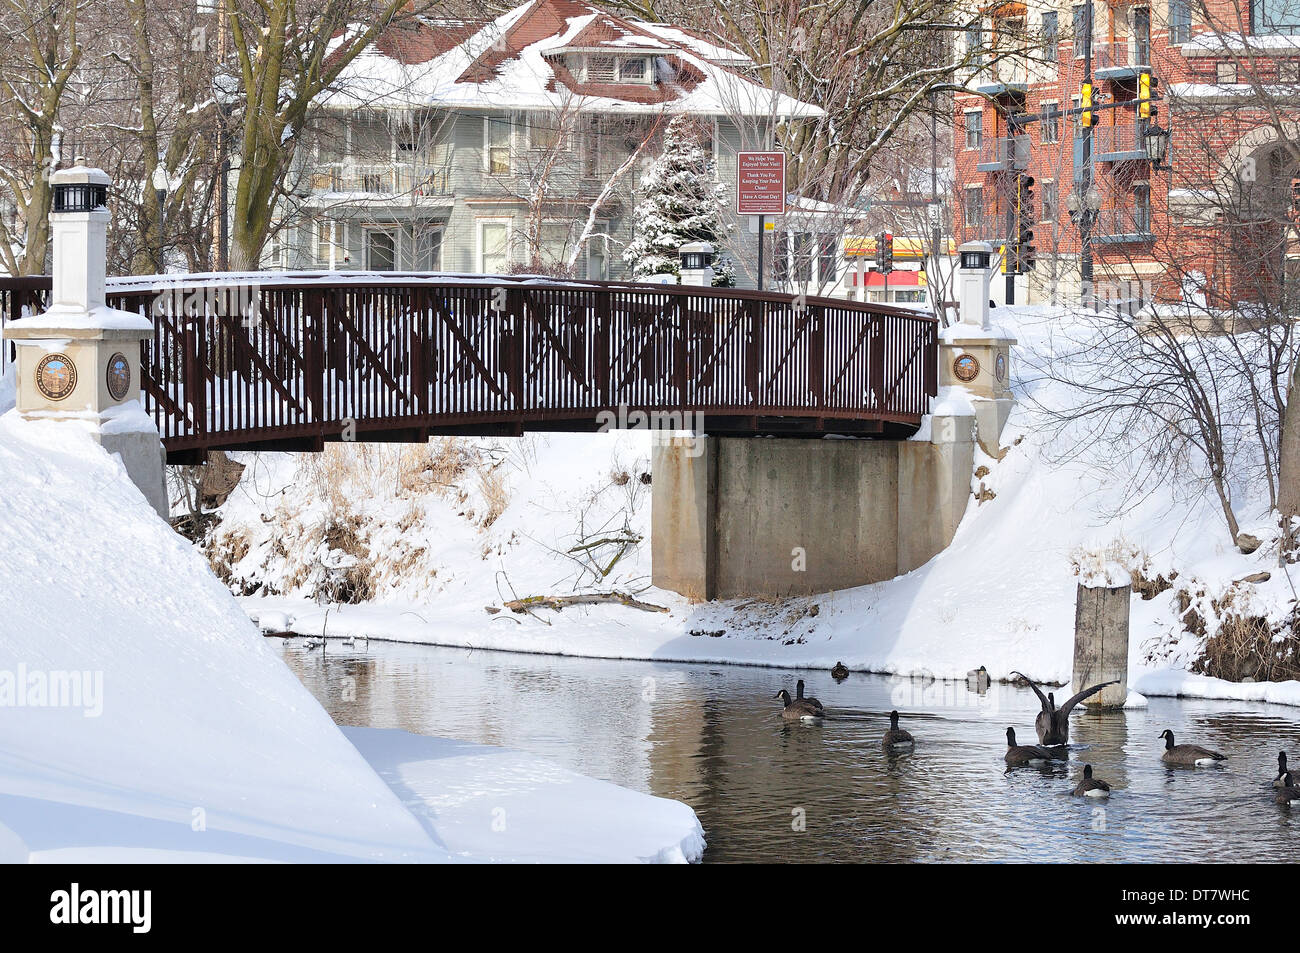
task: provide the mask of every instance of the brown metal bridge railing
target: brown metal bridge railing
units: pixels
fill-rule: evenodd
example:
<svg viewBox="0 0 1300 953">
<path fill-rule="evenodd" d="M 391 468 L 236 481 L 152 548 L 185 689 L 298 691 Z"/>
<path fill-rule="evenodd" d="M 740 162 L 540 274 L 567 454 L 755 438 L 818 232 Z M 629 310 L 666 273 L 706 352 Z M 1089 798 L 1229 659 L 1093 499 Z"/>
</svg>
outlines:
<svg viewBox="0 0 1300 953">
<path fill-rule="evenodd" d="M 517 434 L 525 430 L 597 430 L 612 416 L 622 426 L 641 414 L 715 433 L 758 434 L 834 433 L 906 436 L 915 430 L 937 388 L 937 320 L 905 309 L 833 299 L 721 289 L 491 276 L 333 275 L 228 275 L 109 279 L 109 305 L 151 317 L 155 337 L 142 345 L 143 398 L 173 462 L 199 458 L 209 449 L 317 449 L 328 439 L 422 440 L 435 433 Z M 42 305 L 49 278 L 0 279 L 0 313 L 9 319 Z"/>
</svg>

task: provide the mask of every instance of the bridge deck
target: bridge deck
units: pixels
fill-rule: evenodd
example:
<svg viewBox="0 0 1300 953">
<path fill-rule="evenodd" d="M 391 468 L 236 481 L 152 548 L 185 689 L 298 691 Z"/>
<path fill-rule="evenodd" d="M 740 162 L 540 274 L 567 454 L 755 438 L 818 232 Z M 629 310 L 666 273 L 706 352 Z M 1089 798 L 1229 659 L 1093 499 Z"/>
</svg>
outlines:
<svg viewBox="0 0 1300 953">
<path fill-rule="evenodd" d="M 586 431 L 643 425 L 739 434 L 867 434 L 901 438 L 915 431 L 937 387 L 937 320 L 908 310 L 832 299 L 720 289 L 492 276 L 335 275 L 229 275 L 109 279 L 109 305 L 150 317 L 155 337 L 141 346 L 144 406 L 155 416 L 171 462 L 199 459 L 209 449 L 319 449 L 327 439 L 422 441 L 430 434 L 518 434 L 528 430 Z M 50 278 L 0 279 L 0 317 L 42 307 Z"/>
</svg>

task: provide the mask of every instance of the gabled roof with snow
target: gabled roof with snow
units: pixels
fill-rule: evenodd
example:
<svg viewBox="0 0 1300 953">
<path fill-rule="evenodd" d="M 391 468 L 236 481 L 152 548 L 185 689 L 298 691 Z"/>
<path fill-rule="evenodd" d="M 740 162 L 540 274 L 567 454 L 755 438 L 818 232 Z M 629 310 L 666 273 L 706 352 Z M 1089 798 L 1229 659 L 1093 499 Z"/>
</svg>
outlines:
<svg viewBox="0 0 1300 953">
<path fill-rule="evenodd" d="M 389 29 L 347 68 L 321 102 L 333 108 L 407 109 L 426 105 L 469 108 L 752 116 L 813 117 L 822 115 L 820 108 L 766 88 L 739 72 L 752 64 L 745 55 L 674 26 L 619 17 L 578 0 L 533 0 L 490 21 L 442 21 L 417 19 Z M 607 55 L 641 54 L 650 58 L 655 82 L 587 82 L 570 71 L 568 53 Z"/>
</svg>

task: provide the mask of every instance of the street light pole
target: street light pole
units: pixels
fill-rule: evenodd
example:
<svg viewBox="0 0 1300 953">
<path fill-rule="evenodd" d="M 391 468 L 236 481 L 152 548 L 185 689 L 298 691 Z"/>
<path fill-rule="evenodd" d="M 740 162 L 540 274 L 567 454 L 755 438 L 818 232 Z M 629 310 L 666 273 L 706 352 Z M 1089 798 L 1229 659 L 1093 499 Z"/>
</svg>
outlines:
<svg viewBox="0 0 1300 953">
<path fill-rule="evenodd" d="M 155 260 L 157 274 L 163 274 L 165 270 L 164 248 L 165 244 L 165 206 L 169 183 L 169 179 L 166 171 L 161 162 L 155 167 L 152 178 L 157 206 L 157 236 Z"/>
<path fill-rule="evenodd" d="M 1083 126 L 1081 194 L 1079 221 L 1081 256 L 1081 291 L 1083 304 L 1090 306 L 1094 273 L 1091 240 L 1092 227 L 1095 214 L 1086 198 L 1091 192 L 1093 185 L 1092 153 L 1093 137 L 1092 116 L 1089 123 Z M 1085 0 L 1084 71 L 1083 84 L 1092 85 L 1092 73 L 1093 0 Z"/>
</svg>

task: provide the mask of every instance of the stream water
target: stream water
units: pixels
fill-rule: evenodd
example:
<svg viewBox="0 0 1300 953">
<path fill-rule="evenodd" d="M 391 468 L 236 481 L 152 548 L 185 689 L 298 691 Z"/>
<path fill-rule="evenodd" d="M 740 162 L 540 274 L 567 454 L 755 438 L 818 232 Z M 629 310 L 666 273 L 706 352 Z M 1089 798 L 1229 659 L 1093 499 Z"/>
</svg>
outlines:
<svg viewBox="0 0 1300 953">
<path fill-rule="evenodd" d="M 1300 810 L 1274 805 L 1270 785 L 1279 748 L 1300 764 L 1300 733 L 1290 709 L 1277 706 L 1152 698 L 1148 709 L 1074 715 L 1069 761 L 1047 769 L 1005 770 L 1005 727 L 1015 726 L 1020 743 L 1033 743 L 1037 699 L 1028 688 L 997 685 L 981 696 L 963 684 L 853 674 L 838 685 L 828 673 L 730 666 L 590 660 L 382 643 L 306 651 L 302 639 L 275 640 L 287 663 L 339 724 L 391 728 L 527 750 L 588 775 L 691 804 L 706 830 L 705 862 L 784 861 L 1288 861 L 1300 834 Z M 1226 766 L 1206 769 L 1169 769 L 1160 762 L 1165 727 L 1179 740 L 1214 748 L 1230 756 Z M 775 693 L 801 676 L 829 713 L 816 728 L 784 721 Z M 918 741 L 913 754 L 891 757 L 880 746 L 893 707 Z M 1086 761 L 1114 790 L 1107 801 L 1069 797 Z"/>
</svg>

